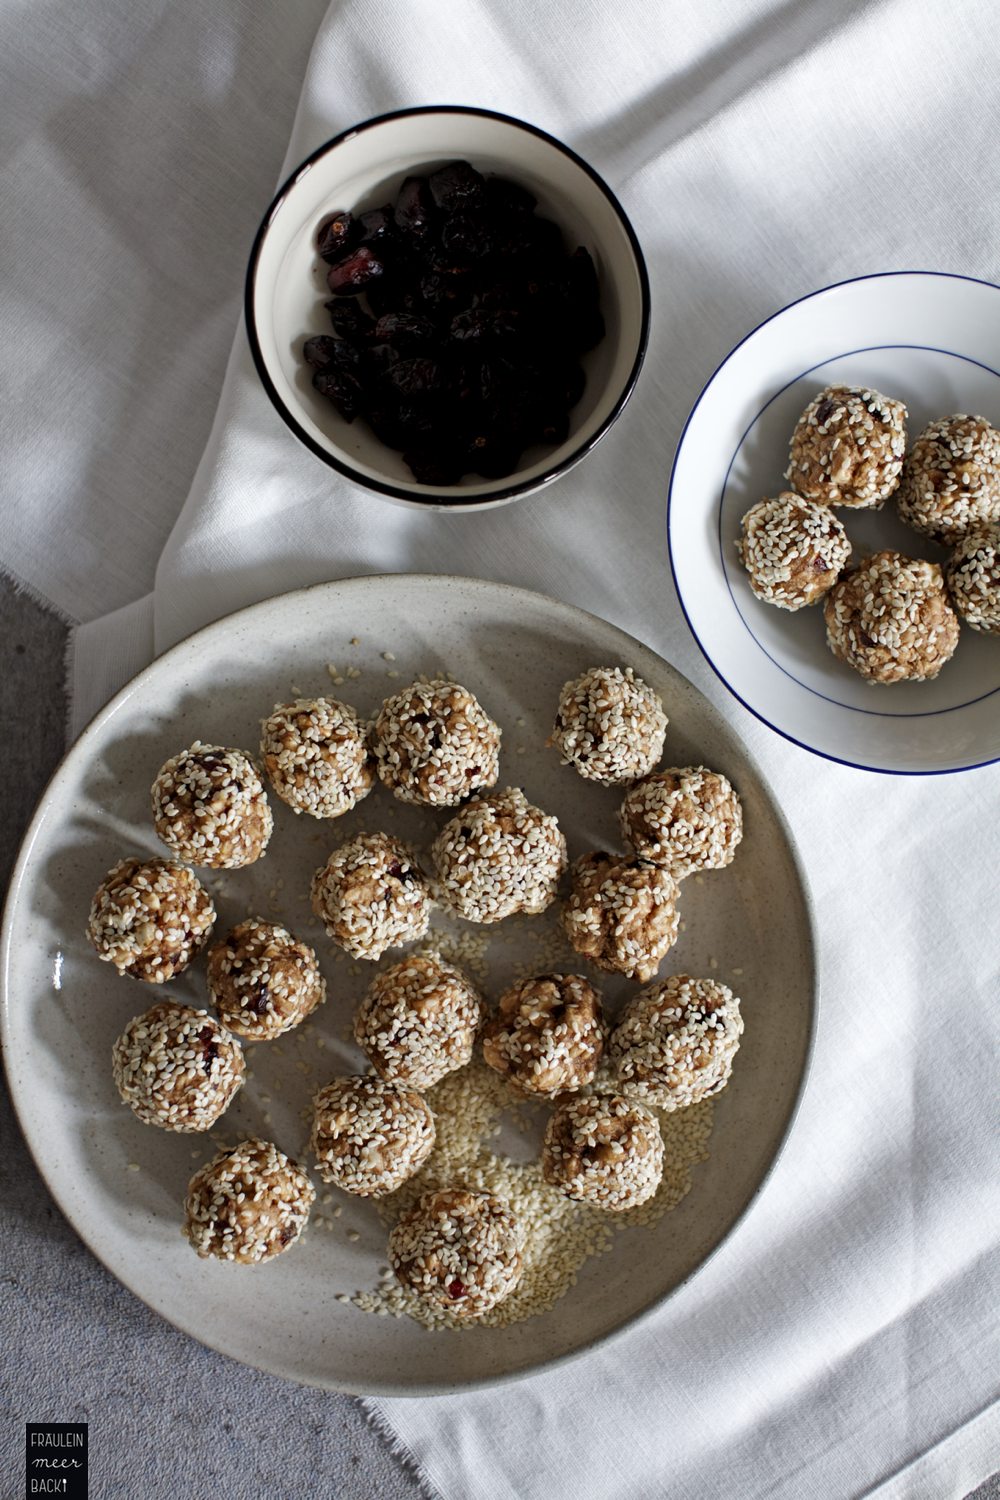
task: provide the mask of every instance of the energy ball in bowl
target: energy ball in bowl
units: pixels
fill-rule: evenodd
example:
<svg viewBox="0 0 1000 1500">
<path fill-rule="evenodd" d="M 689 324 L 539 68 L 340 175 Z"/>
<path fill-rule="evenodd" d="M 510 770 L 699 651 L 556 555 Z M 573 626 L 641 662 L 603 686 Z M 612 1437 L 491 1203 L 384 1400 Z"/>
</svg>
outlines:
<svg viewBox="0 0 1000 1500">
<path fill-rule="evenodd" d="M 667 869 L 643 859 L 630 859 L 594 851 L 577 858 L 570 870 L 571 892 L 561 911 L 562 927 L 575 950 L 607 973 L 620 973 L 644 983 L 651 979 L 678 936 L 677 883 Z"/>
<path fill-rule="evenodd" d="M 303 813 L 322 820 L 341 817 L 370 793 L 375 781 L 374 765 L 367 738 L 368 726 L 349 705 L 322 697 L 278 705 L 262 723 L 260 753 L 275 793 L 297 814 Z"/>
<path fill-rule="evenodd" d="M 742 535 L 736 545 L 753 593 L 764 602 L 792 611 L 815 604 L 827 593 L 850 558 L 851 546 L 842 524 L 829 507 L 786 491 L 773 498 L 765 498 L 752 507 L 742 518 Z"/>
<path fill-rule="evenodd" d="M 939 565 L 886 550 L 867 558 L 842 578 L 828 596 L 824 608 L 828 644 L 836 657 L 852 667 L 872 684 L 932 680 L 954 653 L 959 637 L 959 621 L 947 597 L 942 570 Z"/>
<path fill-rule="evenodd" d="M 212 901 L 193 873 L 179 863 L 156 859 L 127 858 L 117 863 L 98 888 L 91 905 L 87 933 L 100 959 L 113 963 L 119 972 L 157 985 L 171 979 L 184 970 L 208 940 L 216 917 Z"/>
<path fill-rule="evenodd" d="M 224 1149 L 192 1177 L 188 1188 L 183 1234 L 200 1257 L 255 1265 L 272 1259 L 294 1244 L 306 1225 L 316 1193 L 305 1173 L 272 1143 L 252 1137 L 229 1149 Z"/>
<path fill-rule="evenodd" d="M 633 782 L 649 772 L 660 760 L 668 720 L 658 695 L 630 669 L 596 667 L 563 685 L 550 743 L 559 749 L 563 763 L 572 765 L 582 777 L 608 787 Z"/>
<path fill-rule="evenodd" d="M 819 392 L 804 410 L 792 435 L 789 466 L 784 475 L 796 492 L 810 500 L 853 508 L 879 508 L 898 486 L 906 445 L 906 406 L 869 388 L 830 386 Z"/>
<path fill-rule="evenodd" d="M 354 1038 L 381 1077 L 402 1087 L 426 1089 L 470 1061 L 484 1012 L 479 993 L 460 970 L 431 955 L 411 955 L 376 976 L 355 1016 Z"/>
<path fill-rule="evenodd" d="M 379 778 L 402 801 L 419 805 L 455 806 L 477 790 L 494 786 L 498 777 L 501 731 L 472 693 L 460 685 L 441 680 L 415 683 L 385 701 L 373 724 L 372 741 Z"/>
<path fill-rule="evenodd" d="M 294 938 L 283 926 L 251 917 L 231 929 L 208 953 L 207 974 L 209 993 L 223 1023 L 236 1034 L 251 1041 L 268 1041 L 299 1025 L 325 998 L 325 986 L 314 950 Z"/>
<path fill-rule="evenodd" d="M 428 883 L 411 850 L 399 840 L 385 833 L 360 834 L 337 849 L 313 878 L 311 890 L 313 911 L 323 922 L 330 938 L 354 957 L 375 961 L 389 948 L 419 939 L 427 932 L 432 904 Z"/>
<path fill-rule="evenodd" d="M 389 1238 L 388 1257 L 399 1280 L 429 1305 L 460 1319 L 474 1319 L 491 1310 L 513 1291 L 521 1275 L 524 1231 L 505 1201 L 490 1194 L 457 1188 L 424 1194 L 415 1206 L 399 1220 Z"/>
<path fill-rule="evenodd" d="M 562 1104 L 550 1118 L 545 1134 L 542 1153 L 542 1171 L 544 1180 L 570 1197 L 606 1211 L 620 1212 L 640 1206 L 655 1194 L 663 1175 L 664 1147 L 657 1117 L 645 1105 L 618 1094 L 572 1099 Z"/>
<path fill-rule="evenodd" d="M 417 1172 L 430 1153 L 435 1141 L 434 1117 L 421 1095 L 372 1077 L 347 1077 L 335 1079 L 316 1094 L 310 1147 L 317 1159 L 319 1176 L 350 1194 L 366 1197 L 382 1197 L 394 1191 Z"/>
<path fill-rule="evenodd" d="M 208 1131 L 226 1109 L 244 1082 L 245 1063 L 240 1043 L 207 1012 L 171 1001 L 161 1001 L 144 1014 L 133 1018 L 115 1043 L 112 1052 L 114 1079 L 122 1099 L 142 1122 L 178 1132 L 190 1133 Z"/>
<path fill-rule="evenodd" d="M 980 525 L 1000 522 L 1000 433 L 981 416 L 956 415 L 932 421 L 916 440 L 905 462 L 897 497 L 899 516 L 919 533 L 951 546 L 967 532 Z"/>
<path fill-rule="evenodd" d="M 255 862 L 264 854 L 274 824 L 265 791 L 254 762 L 244 751 L 197 742 L 164 764 L 152 786 L 153 821 L 159 838 L 179 857 L 197 866 L 234 869 Z"/>
<path fill-rule="evenodd" d="M 582 976 L 564 974 L 540 974 L 512 986 L 499 999 L 497 1013 L 488 1020 L 483 1037 L 484 1061 L 526 1095 L 543 1098 L 578 1090 L 591 1082 L 604 1048 L 605 1028 L 600 996 Z"/>
<path fill-rule="evenodd" d="M 962 619 L 976 631 L 1000 635 L 1000 524 L 973 530 L 960 541 L 945 570 L 952 603 Z"/>
<path fill-rule="evenodd" d="M 629 1002 L 610 1038 L 609 1053 L 615 1067 L 621 1092 L 665 1111 L 675 1111 L 717 1094 L 728 1081 L 744 1027 L 738 1000 L 724 984 L 679 974 L 647 987 Z"/>
<path fill-rule="evenodd" d="M 440 832 L 431 849 L 442 898 L 456 914 L 472 922 L 487 924 L 498 922 L 515 913 L 538 914 L 554 901 L 558 882 L 567 864 L 566 841 L 555 819 L 530 804 L 520 789 L 511 788 L 474 797 Z"/>
<path fill-rule="evenodd" d="M 742 807 L 738 796 L 726 776 L 700 766 L 660 770 L 626 792 L 618 815 L 623 836 L 639 859 L 662 865 L 678 881 L 697 871 L 723 868 L 732 861 L 743 834 Z"/>
</svg>

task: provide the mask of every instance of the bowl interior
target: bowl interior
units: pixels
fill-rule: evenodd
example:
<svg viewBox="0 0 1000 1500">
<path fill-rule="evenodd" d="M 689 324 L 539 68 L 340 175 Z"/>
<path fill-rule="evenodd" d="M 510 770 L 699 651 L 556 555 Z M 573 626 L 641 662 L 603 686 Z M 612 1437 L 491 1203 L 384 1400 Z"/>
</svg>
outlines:
<svg viewBox="0 0 1000 1500">
<path fill-rule="evenodd" d="M 360 480 L 389 485 L 403 494 L 426 498 L 428 487 L 416 483 L 400 455 L 381 444 L 362 420 L 348 425 L 330 403 L 315 392 L 300 352 L 307 335 L 327 331 L 325 264 L 316 255 L 314 237 L 318 222 L 335 209 L 366 210 L 390 201 L 407 173 L 429 171 L 457 157 L 467 157 L 481 172 L 511 176 L 537 196 L 539 212 L 561 224 L 569 249 L 580 243 L 590 251 L 597 268 L 607 332 L 600 344 L 583 359 L 588 381 L 582 399 L 570 414 L 570 434 L 561 447 L 528 449 L 516 474 L 497 481 L 468 476 L 447 495 L 460 503 L 520 486 L 530 487 L 564 467 L 598 435 L 614 413 L 627 388 L 643 343 L 645 315 L 643 282 L 629 235 L 615 205 L 595 178 L 554 142 L 511 120 L 473 113 L 437 111 L 384 119 L 346 136 L 303 169 L 273 210 L 259 248 L 252 295 L 252 310 L 260 352 L 279 402 L 313 444 L 351 468 Z"/>
<path fill-rule="evenodd" d="M 870 385 L 907 403 L 909 441 L 934 417 L 967 410 L 1000 421 L 1000 290 L 986 284 L 950 276 L 914 273 L 873 277 L 829 288 L 782 311 L 736 348 L 710 382 L 692 414 L 674 462 L 669 511 L 670 553 L 688 621 L 709 661 L 736 696 L 774 728 L 818 753 L 874 770 L 923 773 L 976 766 L 1000 755 L 1000 642 L 964 627 L 956 654 L 933 682 L 872 686 L 832 655 L 826 644 L 821 606 L 790 613 L 755 598 L 735 551 L 742 515 L 757 499 L 783 490 L 790 435 L 801 410 L 818 390 L 828 384 Z M 891 499 L 880 512 L 837 509 L 852 542 L 854 561 L 883 547 L 942 563 L 948 552 L 901 523 Z"/>
</svg>

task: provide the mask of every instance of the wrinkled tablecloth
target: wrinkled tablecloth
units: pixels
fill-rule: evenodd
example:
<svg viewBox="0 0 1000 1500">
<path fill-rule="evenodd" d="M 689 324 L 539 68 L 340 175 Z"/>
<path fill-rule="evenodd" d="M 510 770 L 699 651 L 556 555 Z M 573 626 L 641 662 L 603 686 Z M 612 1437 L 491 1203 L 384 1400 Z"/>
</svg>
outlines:
<svg viewBox="0 0 1000 1500">
<path fill-rule="evenodd" d="M 109 0 L 73 28 L 48 0 L 33 17 L 31 66 L 12 71 L 7 159 L 19 184 L 18 213 L 7 216 L 6 448 L 0 563 L 76 623 L 70 675 L 75 729 L 137 668 L 200 625 L 254 600 L 315 581 L 372 572 L 451 572 L 501 579 L 582 604 L 646 640 L 690 677 L 736 726 L 763 768 L 798 840 L 815 899 L 822 984 L 814 1070 L 789 1144 L 748 1220 L 690 1285 L 624 1339 L 554 1372 L 462 1397 L 368 1401 L 369 1414 L 445 1500 L 681 1497 L 961 1496 L 998 1465 L 996 1048 L 998 768 L 936 779 L 881 778 L 826 763 L 780 740 L 724 693 L 686 631 L 672 585 L 664 542 L 666 477 L 685 415 L 716 364 L 755 323 L 795 297 L 843 277 L 888 269 L 945 269 L 997 280 L 1000 209 L 996 8 L 980 0 L 935 9 L 917 1 L 678 0 L 674 3 L 376 0 L 266 8 L 221 6 L 210 45 L 186 48 L 193 0 L 134 8 Z M 301 450 L 262 395 L 236 313 L 253 226 L 275 185 L 291 107 L 314 36 L 283 170 L 353 121 L 412 103 L 483 104 L 537 122 L 589 159 L 622 199 L 648 256 L 654 308 L 650 356 L 621 422 L 582 466 L 541 496 L 484 515 L 417 515 L 362 494 Z M 219 400 L 224 349 L 236 332 Z"/>
</svg>

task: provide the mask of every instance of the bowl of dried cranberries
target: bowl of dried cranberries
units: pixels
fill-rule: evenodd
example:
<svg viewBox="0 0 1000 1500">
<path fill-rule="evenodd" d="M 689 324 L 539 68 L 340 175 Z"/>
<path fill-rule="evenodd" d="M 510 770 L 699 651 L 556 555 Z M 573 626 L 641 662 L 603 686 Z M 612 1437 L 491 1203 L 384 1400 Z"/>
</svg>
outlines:
<svg viewBox="0 0 1000 1500">
<path fill-rule="evenodd" d="M 354 127 L 320 147 L 285 181 L 265 215 L 251 254 L 246 287 L 246 323 L 255 364 L 269 398 L 288 427 L 319 459 L 363 486 L 399 502 L 431 509 L 477 509 L 506 503 L 549 484 L 584 458 L 622 412 L 638 377 L 649 333 L 649 284 L 641 249 L 620 203 L 594 170 L 568 147 L 536 127 L 508 116 L 458 106 L 419 108 L 388 114 Z"/>
</svg>

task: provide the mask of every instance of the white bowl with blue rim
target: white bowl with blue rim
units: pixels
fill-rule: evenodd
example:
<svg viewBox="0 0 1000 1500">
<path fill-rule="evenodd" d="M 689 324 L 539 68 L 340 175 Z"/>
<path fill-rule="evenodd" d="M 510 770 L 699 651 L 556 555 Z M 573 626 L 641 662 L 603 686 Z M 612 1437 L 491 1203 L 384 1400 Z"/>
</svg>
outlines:
<svg viewBox="0 0 1000 1500">
<path fill-rule="evenodd" d="M 821 606 L 790 613 L 756 599 L 735 550 L 742 516 L 754 502 L 784 490 L 789 441 L 798 415 L 817 391 L 830 384 L 870 386 L 907 404 L 910 442 L 933 418 L 959 412 L 978 413 L 1000 427 L 1000 287 L 970 278 L 930 271 L 872 275 L 824 288 L 792 304 L 761 324 L 733 350 L 708 382 L 689 416 L 673 463 L 668 508 L 669 550 L 678 593 L 689 626 L 714 671 L 745 707 L 782 735 L 819 756 L 867 770 L 893 774 L 931 774 L 973 769 L 1000 760 L 1000 639 L 964 627 L 955 655 L 932 682 L 872 686 L 832 655 L 826 643 Z M 891 498 L 880 512 L 837 509 L 854 547 L 852 562 L 884 547 L 943 564 L 948 552 L 901 523 Z"/>
</svg>

